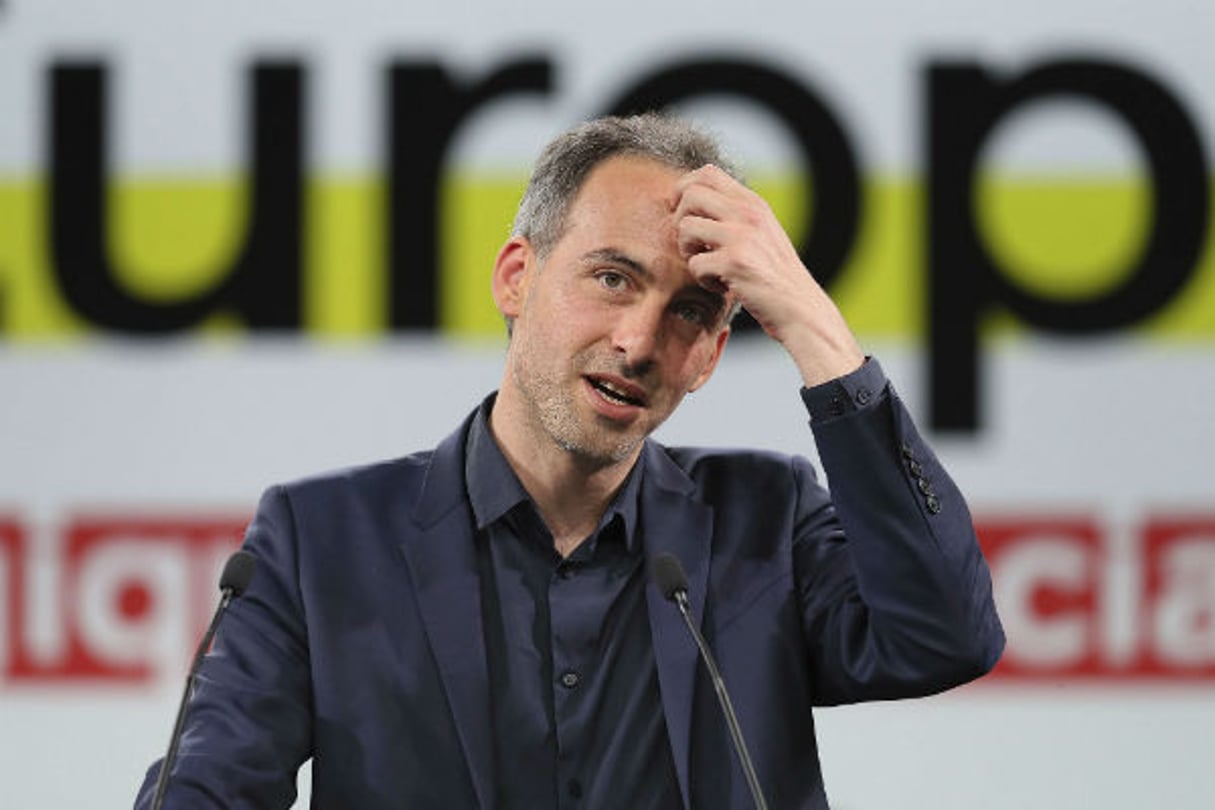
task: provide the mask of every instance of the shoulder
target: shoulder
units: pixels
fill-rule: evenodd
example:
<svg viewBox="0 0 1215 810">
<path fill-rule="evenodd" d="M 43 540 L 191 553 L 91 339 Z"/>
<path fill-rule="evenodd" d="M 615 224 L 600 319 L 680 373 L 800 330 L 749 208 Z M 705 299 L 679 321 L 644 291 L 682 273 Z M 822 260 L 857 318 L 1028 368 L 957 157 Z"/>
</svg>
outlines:
<svg viewBox="0 0 1215 810">
<path fill-rule="evenodd" d="M 373 492 L 386 489 L 399 491 L 416 488 L 423 481 L 435 452 L 432 448 L 395 458 L 318 472 L 280 483 L 271 488 L 295 497 L 314 498 L 345 492 Z"/>
<path fill-rule="evenodd" d="M 445 499 L 456 494 L 463 479 L 464 448 L 472 414 L 434 448 L 422 450 L 394 458 L 324 472 L 286 482 L 270 489 L 288 497 L 293 504 L 302 502 L 321 503 L 357 501 L 373 508 L 391 506 L 398 509 L 403 503 L 412 505 L 419 500 L 424 492 L 429 496 Z"/>
<path fill-rule="evenodd" d="M 323 525 L 331 525 L 342 521 L 358 526 L 382 521 L 386 515 L 393 521 L 427 521 L 462 502 L 464 496 L 463 481 L 464 447 L 471 416 L 435 447 L 391 459 L 334 470 L 297 479 L 270 488 L 263 498 L 263 507 L 276 502 L 301 518 L 306 516 Z"/>
<path fill-rule="evenodd" d="M 704 491 L 763 491 L 769 493 L 808 487 L 817 488 L 817 475 L 811 462 L 804 456 L 773 451 L 744 448 L 723 448 L 667 446 L 652 441 L 647 462 L 647 472 L 657 469 L 660 478 L 670 478 L 672 468 L 685 476 L 695 487 Z"/>
<path fill-rule="evenodd" d="M 272 485 L 263 492 L 250 531 L 266 530 L 273 534 L 304 534 L 312 538 L 332 535 L 338 537 L 360 531 L 388 519 L 400 525 L 399 518 L 411 516 L 424 486 L 433 451 L 423 451 L 398 458 L 317 473 Z"/>
</svg>

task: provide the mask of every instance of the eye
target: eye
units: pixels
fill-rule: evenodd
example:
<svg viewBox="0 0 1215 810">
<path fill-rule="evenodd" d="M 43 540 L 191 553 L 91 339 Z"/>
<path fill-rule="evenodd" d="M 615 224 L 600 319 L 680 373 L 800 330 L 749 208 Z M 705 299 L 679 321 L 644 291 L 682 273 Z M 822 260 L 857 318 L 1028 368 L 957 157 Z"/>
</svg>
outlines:
<svg viewBox="0 0 1215 810">
<path fill-rule="evenodd" d="M 675 314 L 680 318 L 686 322 L 702 326 L 709 324 L 711 316 L 709 311 L 705 306 L 693 303 L 682 303 L 675 306 Z"/>
<path fill-rule="evenodd" d="M 617 271 L 611 270 L 602 270 L 596 274 L 596 278 L 601 286 L 611 291 L 621 290 L 625 288 L 628 280 L 625 275 Z"/>
</svg>

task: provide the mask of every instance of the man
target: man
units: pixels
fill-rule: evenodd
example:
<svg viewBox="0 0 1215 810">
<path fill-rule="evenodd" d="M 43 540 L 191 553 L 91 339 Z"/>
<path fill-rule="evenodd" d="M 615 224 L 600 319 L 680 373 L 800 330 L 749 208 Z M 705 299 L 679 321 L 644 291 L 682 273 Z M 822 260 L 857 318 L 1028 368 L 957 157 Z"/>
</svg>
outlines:
<svg viewBox="0 0 1215 810">
<path fill-rule="evenodd" d="M 511 333 L 500 388 L 434 451 L 272 489 L 264 498 L 245 542 L 259 562 L 252 586 L 234 606 L 198 681 L 166 805 L 181 807 L 284 807 L 293 800 L 295 770 L 312 757 L 314 806 L 364 808 L 729 808 L 750 806 L 750 796 L 696 649 L 676 611 L 646 579 L 646 560 L 663 551 L 677 556 L 688 573 L 690 599 L 718 656 L 768 802 L 775 808 L 826 808 L 810 710 L 816 705 L 930 694 L 977 677 L 994 665 L 1004 642 L 964 500 L 917 432 L 875 360 L 865 358 L 835 305 L 809 274 L 765 202 L 724 170 L 713 142 L 676 120 L 652 116 L 594 121 L 559 137 L 542 155 L 493 272 L 493 295 Z M 646 438 L 712 374 L 727 341 L 731 313 L 744 306 L 795 361 L 832 494 L 829 498 L 804 458 L 664 447 Z M 153 765 L 141 796 L 146 800 L 158 769 Z"/>
</svg>

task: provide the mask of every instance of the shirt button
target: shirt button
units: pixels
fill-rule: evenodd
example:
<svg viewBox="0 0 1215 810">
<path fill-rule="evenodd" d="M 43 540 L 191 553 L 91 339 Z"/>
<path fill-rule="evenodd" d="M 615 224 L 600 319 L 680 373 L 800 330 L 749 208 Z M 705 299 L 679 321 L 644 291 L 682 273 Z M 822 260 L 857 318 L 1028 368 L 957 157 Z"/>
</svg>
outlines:
<svg viewBox="0 0 1215 810">
<path fill-rule="evenodd" d="M 855 395 L 855 399 L 858 404 L 862 406 L 866 405 L 871 400 L 871 392 L 866 388 L 862 387 L 857 390 Z"/>
<path fill-rule="evenodd" d="M 572 689 L 578 686 L 580 682 L 580 677 L 575 671 L 567 671 L 561 675 L 560 680 L 561 684 L 567 688 Z"/>
<path fill-rule="evenodd" d="M 583 790 L 579 780 L 571 779 L 567 784 L 567 791 L 570 796 L 576 799 L 581 798 L 583 794 Z"/>
</svg>

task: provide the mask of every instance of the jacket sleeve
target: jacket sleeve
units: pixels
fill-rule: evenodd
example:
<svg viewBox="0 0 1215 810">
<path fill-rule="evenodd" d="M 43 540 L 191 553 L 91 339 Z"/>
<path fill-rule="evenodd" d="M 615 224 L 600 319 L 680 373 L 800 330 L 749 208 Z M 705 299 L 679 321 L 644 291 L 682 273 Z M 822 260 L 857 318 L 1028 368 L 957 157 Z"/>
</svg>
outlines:
<svg viewBox="0 0 1215 810">
<path fill-rule="evenodd" d="M 247 591 L 233 601 L 194 683 L 177 758 L 169 780 L 164 803 L 165 808 L 287 808 L 295 801 L 297 771 L 310 754 L 312 730 L 308 644 L 298 583 L 298 561 L 295 528 L 287 494 L 277 487 L 264 494 L 243 546 L 256 557 L 256 569 Z M 136 800 L 137 810 L 150 807 L 161 763 L 151 766 Z"/>
<path fill-rule="evenodd" d="M 874 359 L 828 392 L 805 392 L 814 432 L 831 499 L 825 502 L 808 461 L 794 462 L 800 496 L 793 552 L 796 584 L 810 654 L 815 704 L 825 705 L 933 694 L 981 676 L 994 666 L 1003 649 L 1004 637 L 992 598 L 991 581 L 964 497 L 920 434 Z M 815 408 L 826 401 L 827 413 Z"/>
</svg>

